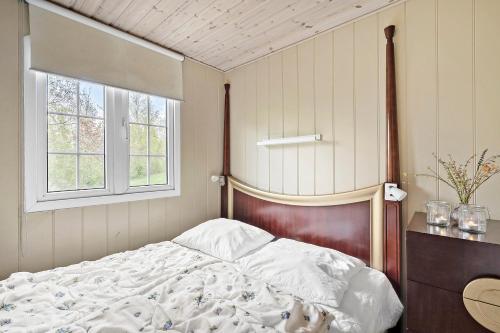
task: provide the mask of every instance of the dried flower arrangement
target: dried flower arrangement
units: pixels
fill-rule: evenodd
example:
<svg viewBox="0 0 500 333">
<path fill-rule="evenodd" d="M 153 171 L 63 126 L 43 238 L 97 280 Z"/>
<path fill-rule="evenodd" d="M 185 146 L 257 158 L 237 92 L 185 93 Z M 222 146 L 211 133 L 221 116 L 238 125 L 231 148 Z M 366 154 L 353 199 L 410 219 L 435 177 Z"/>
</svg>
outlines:
<svg viewBox="0 0 500 333">
<path fill-rule="evenodd" d="M 458 164 L 450 154 L 447 161 L 440 158 L 435 154 L 433 155 L 441 166 L 444 168 L 446 175 L 446 179 L 436 171 L 429 167 L 430 174 L 419 174 L 416 176 L 425 176 L 434 178 L 445 183 L 456 191 L 461 204 L 469 204 L 473 194 L 477 191 L 478 188 L 493 176 L 500 173 L 500 166 L 496 160 L 500 160 L 500 155 L 486 156 L 488 149 L 485 149 L 481 154 L 476 166 L 475 171 L 472 177 L 469 177 L 469 166 L 473 162 L 477 155 L 475 154 L 468 159 L 465 164 Z"/>
</svg>

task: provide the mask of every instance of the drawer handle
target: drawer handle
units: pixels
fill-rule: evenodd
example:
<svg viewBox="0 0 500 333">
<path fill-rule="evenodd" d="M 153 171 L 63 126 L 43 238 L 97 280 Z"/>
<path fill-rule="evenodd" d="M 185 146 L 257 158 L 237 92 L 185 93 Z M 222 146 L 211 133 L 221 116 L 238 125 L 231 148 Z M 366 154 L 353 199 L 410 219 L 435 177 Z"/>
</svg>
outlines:
<svg viewBox="0 0 500 333">
<path fill-rule="evenodd" d="M 463 299 L 465 307 L 471 316 L 480 324 L 486 328 L 494 332 L 500 332 L 500 279 L 490 278 L 481 278 L 472 281 L 466 286 L 463 292 Z"/>
</svg>

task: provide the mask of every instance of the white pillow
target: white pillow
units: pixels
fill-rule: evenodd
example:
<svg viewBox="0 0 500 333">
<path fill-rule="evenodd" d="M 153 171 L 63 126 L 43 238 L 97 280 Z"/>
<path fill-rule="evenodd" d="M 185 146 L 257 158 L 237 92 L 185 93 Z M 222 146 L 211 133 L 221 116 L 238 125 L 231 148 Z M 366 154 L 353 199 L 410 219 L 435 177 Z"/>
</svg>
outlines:
<svg viewBox="0 0 500 333">
<path fill-rule="evenodd" d="M 172 240 L 174 242 L 189 248 L 198 250 L 214 257 L 227 261 L 233 261 L 262 246 L 274 239 L 273 235 L 257 227 L 235 220 L 220 218 L 205 222 L 187 231 Z"/>
<path fill-rule="evenodd" d="M 299 297 L 307 301 L 336 307 L 340 305 L 345 291 L 348 289 L 351 278 L 365 266 L 364 262 L 356 258 L 335 250 L 321 247 L 289 239 L 280 239 L 267 245 L 261 249 L 237 261 L 240 271 L 244 274 L 254 278 L 262 280 L 285 292 Z"/>
</svg>

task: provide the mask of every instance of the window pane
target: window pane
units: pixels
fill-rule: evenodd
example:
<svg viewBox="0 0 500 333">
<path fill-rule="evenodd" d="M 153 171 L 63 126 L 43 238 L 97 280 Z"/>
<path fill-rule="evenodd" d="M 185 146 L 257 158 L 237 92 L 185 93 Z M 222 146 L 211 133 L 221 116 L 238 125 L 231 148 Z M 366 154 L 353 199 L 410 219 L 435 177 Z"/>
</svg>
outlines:
<svg viewBox="0 0 500 333">
<path fill-rule="evenodd" d="M 158 127 L 149 127 L 150 131 L 150 154 L 155 155 L 166 155 L 166 128 Z"/>
<path fill-rule="evenodd" d="M 150 116 L 149 123 L 151 124 L 165 126 L 166 124 L 166 102 L 167 102 L 165 98 L 157 97 L 152 97 L 154 96 L 150 97 Z"/>
<path fill-rule="evenodd" d="M 148 126 L 142 125 L 130 124 L 130 154 L 148 154 L 147 141 L 148 143 L 148 136 L 147 132 Z"/>
<path fill-rule="evenodd" d="M 70 116 L 65 116 L 59 115 L 49 114 L 47 120 L 47 134 L 48 152 L 76 152 L 76 137 L 77 133 L 76 126 L 76 117 Z"/>
<path fill-rule="evenodd" d="M 71 190 L 76 190 L 76 155 L 71 155 L 49 154 L 48 157 L 48 192 Z"/>
<path fill-rule="evenodd" d="M 167 126 L 168 100 L 165 98 L 129 92 L 129 120 L 131 124 L 129 125 L 130 133 L 129 153 L 130 159 L 129 182 L 130 186 L 136 186 L 159 185 L 167 184 Z"/>
<path fill-rule="evenodd" d="M 134 122 L 148 124 L 148 108 L 147 95 L 131 92 L 129 92 L 129 118 L 130 122 Z"/>
<path fill-rule="evenodd" d="M 89 118 L 82 117 L 79 119 L 80 123 L 79 133 L 80 139 L 80 152 L 85 153 L 104 153 L 104 120 Z"/>
<path fill-rule="evenodd" d="M 104 188 L 104 155 L 81 155 L 79 163 L 79 189 L 89 189 Z"/>
<path fill-rule="evenodd" d="M 104 117 L 104 88 L 102 85 L 94 84 L 86 82 L 80 82 L 79 87 L 79 100 L 80 114 L 95 117 Z"/>
<path fill-rule="evenodd" d="M 148 185 L 147 170 L 147 157 L 139 156 L 130 156 L 130 169 L 129 176 L 130 174 L 129 182 L 130 186 L 135 186 Z"/>
<path fill-rule="evenodd" d="M 76 80 L 66 79 L 58 76 L 48 75 L 48 112 L 64 113 L 77 114 L 77 90 L 78 84 Z"/>
<path fill-rule="evenodd" d="M 150 157 L 150 183 L 155 185 L 162 184 L 166 184 L 167 180 L 166 177 L 166 158 L 164 157 Z"/>
</svg>

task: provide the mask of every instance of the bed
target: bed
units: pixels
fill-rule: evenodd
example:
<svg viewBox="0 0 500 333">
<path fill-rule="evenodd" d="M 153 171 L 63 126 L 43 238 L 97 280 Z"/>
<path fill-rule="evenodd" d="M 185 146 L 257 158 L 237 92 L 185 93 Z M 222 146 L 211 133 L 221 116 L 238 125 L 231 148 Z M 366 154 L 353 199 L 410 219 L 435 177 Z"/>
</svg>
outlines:
<svg viewBox="0 0 500 333">
<path fill-rule="evenodd" d="M 226 84 L 223 175 L 226 181 L 221 193 L 221 215 L 237 223 L 241 223 L 272 234 L 277 239 L 242 255 L 238 260 L 222 260 L 216 256 L 170 241 L 148 245 L 137 250 L 114 254 L 93 262 L 86 262 L 37 273 L 18 272 L 0 283 L 0 332 L 48 332 L 65 333 L 88 332 L 334 332 L 382 332 L 396 325 L 403 310 L 398 294 L 400 289 L 400 271 L 401 203 L 384 200 L 384 184 L 347 193 L 321 196 L 290 196 L 258 190 L 231 176 L 229 161 L 229 85 Z M 345 284 L 342 296 L 335 305 L 318 302 L 297 296 L 298 292 L 288 290 L 250 273 L 244 263 L 277 244 L 298 241 L 304 246 L 313 246 L 319 251 L 329 251 L 359 263 Z M 399 177 L 394 64 L 393 25 L 385 29 L 387 40 L 387 133 L 387 182 L 399 184 Z"/>
<path fill-rule="evenodd" d="M 227 262 L 168 241 L 149 245 L 137 250 L 114 254 L 96 261 L 82 263 L 37 273 L 15 273 L 8 279 L 0 283 L 0 331 L 5 332 L 146 332 L 166 331 L 183 332 L 285 332 L 283 314 L 295 307 L 296 298 L 268 287 L 264 283 L 247 277 L 239 272 L 237 264 Z M 314 307 L 306 302 L 301 305 L 301 315 L 311 317 L 321 317 L 323 309 L 329 316 L 324 326 L 313 331 L 322 332 L 380 332 L 395 325 L 402 311 L 402 306 L 394 290 L 382 272 L 366 267 L 352 278 L 351 286 L 345 294 L 340 307 Z"/>
</svg>

